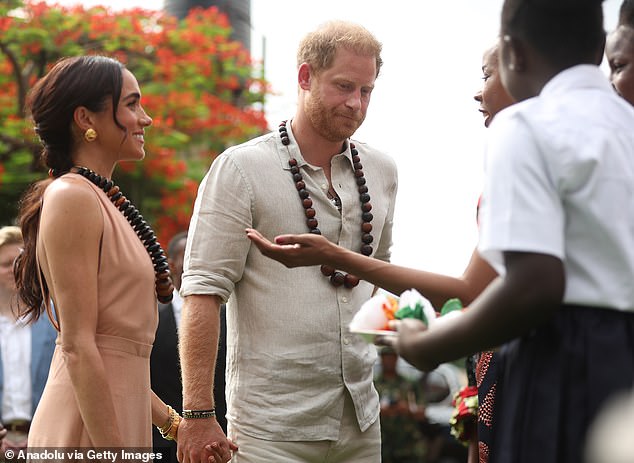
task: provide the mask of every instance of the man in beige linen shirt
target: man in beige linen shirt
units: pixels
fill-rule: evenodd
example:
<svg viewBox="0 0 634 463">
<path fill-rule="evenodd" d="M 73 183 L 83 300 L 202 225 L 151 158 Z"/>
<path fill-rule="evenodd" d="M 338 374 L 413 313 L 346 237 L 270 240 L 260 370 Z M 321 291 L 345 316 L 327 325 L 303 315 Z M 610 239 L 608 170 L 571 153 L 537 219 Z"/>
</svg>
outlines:
<svg viewBox="0 0 634 463">
<path fill-rule="evenodd" d="M 183 410 L 192 410 L 179 427 L 179 460 L 183 463 L 202 461 L 209 454 L 224 463 L 231 457 L 232 443 L 238 446 L 231 461 L 239 463 L 266 462 L 380 462 L 379 402 L 372 380 L 372 370 L 377 349 L 349 331 L 348 323 L 364 301 L 371 297 L 374 286 L 326 269 L 327 277 L 316 267 L 289 269 L 261 255 L 245 236 L 245 228 L 255 228 L 270 238 L 283 233 L 300 233 L 312 230 L 345 247 L 389 261 L 397 178 L 394 160 L 363 143 L 349 140 L 364 120 L 381 63 L 381 44 L 364 28 L 353 23 L 331 22 L 306 35 L 298 50 L 298 106 L 295 116 L 275 131 L 225 151 L 214 162 L 200 186 L 189 231 L 181 293 L 184 298 L 180 343 L 184 396 Z M 213 409 L 212 385 L 218 333 L 219 306 L 227 301 L 227 376 L 228 440 L 209 411 Z"/>
</svg>

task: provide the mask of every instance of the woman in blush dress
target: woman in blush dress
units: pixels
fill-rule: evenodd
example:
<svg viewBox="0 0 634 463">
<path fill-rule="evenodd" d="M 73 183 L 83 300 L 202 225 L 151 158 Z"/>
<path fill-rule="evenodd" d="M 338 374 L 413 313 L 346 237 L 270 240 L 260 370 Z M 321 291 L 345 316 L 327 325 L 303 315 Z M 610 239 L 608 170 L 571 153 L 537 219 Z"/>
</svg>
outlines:
<svg viewBox="0 0 634 463">
<path fill-rule="evenodd" d="M 141 92 L 134 75 L 115 59 L 99 56 L 82 56 L 60 60 L 34 87 L 29 95 L 28 106 L 43 147 L 42 157 L 52 178 L 34 184 L 22 200 L 19 220 L 24 236 L 24 250 L 18 258 L 14 271 L 24 313 L 38 318 L 45 309 L 59 333 L 47 383 L 33 419 L 28 440 L 29 448 L 132 448 L 152 451 L 151 424 L 157 424 L 168 438 L 175 438 L 179 417 L 150 390 L 149 357 L 158 320 L 156 299 L 171 298 L 172 287 L 166 260 L 151 228 L 109 178 L 119 161 L 144 159 L 144 132 L 153 122 L 141 106 Z"/>
</svg>

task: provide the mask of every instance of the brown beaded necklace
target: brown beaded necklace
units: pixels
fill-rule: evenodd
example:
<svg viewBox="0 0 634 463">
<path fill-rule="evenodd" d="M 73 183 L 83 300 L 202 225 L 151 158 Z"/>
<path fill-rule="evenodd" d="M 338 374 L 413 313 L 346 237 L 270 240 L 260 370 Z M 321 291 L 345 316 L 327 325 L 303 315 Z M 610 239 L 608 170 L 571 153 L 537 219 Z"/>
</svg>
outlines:
<svg viewBox="0 0 634 463">
<path fill-rule="evenodd" d="M 112 180 L 106 178 L 85 167 L 75 166 L 70 171 L 81 175 L 103 190 L 114 205 L 120 210 L 143 244 L 151 258 L 155 273 L 155 283 L 157 298 L 161 303 L 167 303 L 172 300 L 174 287 L 172 281 L 168 263 L 164 251 L 159 244 L 154 232 L 136 208 L 121 192 L 118 186 L 115 185 Z"/>
<path fill-rule="evenodd" d="M 354 174 L 358 188 L 362 214 L 361 239 L 363 243 L 359 252 L 364 255 L 371 256 L 373 249 L 371 245 L 373 239 L 371 222 L 373 218 L 371 211 L 372 207 L 359 155 L 354 144 L 350 142 L 351 151 L 354 169 Z M 301 201 L 305 210 L 306 222 L 310 233 L 321 235 L 313 203 L 308 191 L 296 159 L 290 156 L 289 162 L 290 170 Z M 359 284 L 359 278 L 351 274 L 345 274 L 328 265 L 322 265 L 320 269 L 322 274 L 330 279 L 331 284 L 337 287 L 343 285 L 347 288 L 353 288 Z M 279 131 L 282 144 L 288 146 L 290 142 L 286 125 L 288 121 L 282 121 L 279 126 Z"/>
</svg>

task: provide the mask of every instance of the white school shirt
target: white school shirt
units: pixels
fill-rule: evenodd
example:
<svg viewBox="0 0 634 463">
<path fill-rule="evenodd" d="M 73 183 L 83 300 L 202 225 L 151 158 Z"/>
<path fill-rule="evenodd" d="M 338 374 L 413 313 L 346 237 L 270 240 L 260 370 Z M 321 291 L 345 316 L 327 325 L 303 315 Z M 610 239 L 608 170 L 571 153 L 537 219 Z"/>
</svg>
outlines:
<svg viewBox="0 0 634 463">
<path fill-rule="evenodd" d="M 634 312 L 634 109 L 614 92 L 606 77 L 597 66 L 579 65 L 563 71 L 549 81 L 538 96 L 509 107 L 497 115 L 489 130 L 489 138 L 486 151 L 485 186 L 482 200 L 479 251 L 500 273 L 504 274 L 503 251 L 523 251 L 551 255 L 563 260 L 566 279 L 564 303 L 607 307 Z"/>
</svg>

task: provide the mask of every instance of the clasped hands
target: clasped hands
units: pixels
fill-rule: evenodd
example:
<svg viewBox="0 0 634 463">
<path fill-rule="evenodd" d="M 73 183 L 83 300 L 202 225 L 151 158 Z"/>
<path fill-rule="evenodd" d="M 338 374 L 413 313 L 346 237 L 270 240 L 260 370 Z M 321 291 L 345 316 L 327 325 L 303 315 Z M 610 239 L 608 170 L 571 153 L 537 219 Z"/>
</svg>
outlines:
<svg viewBox="0 0 634 463">
<path fill-rule="evenodd" d="M 231 460 L 233 453 L 238 450 L 238 446 L 226 437 L 222 429 L 218 423 L 213 417 L 208 419 L 183 419 L 179 427 L 178 434 L 178 445 L 177 458 L 180 463 L 226 463 Z"/>
</svg>

